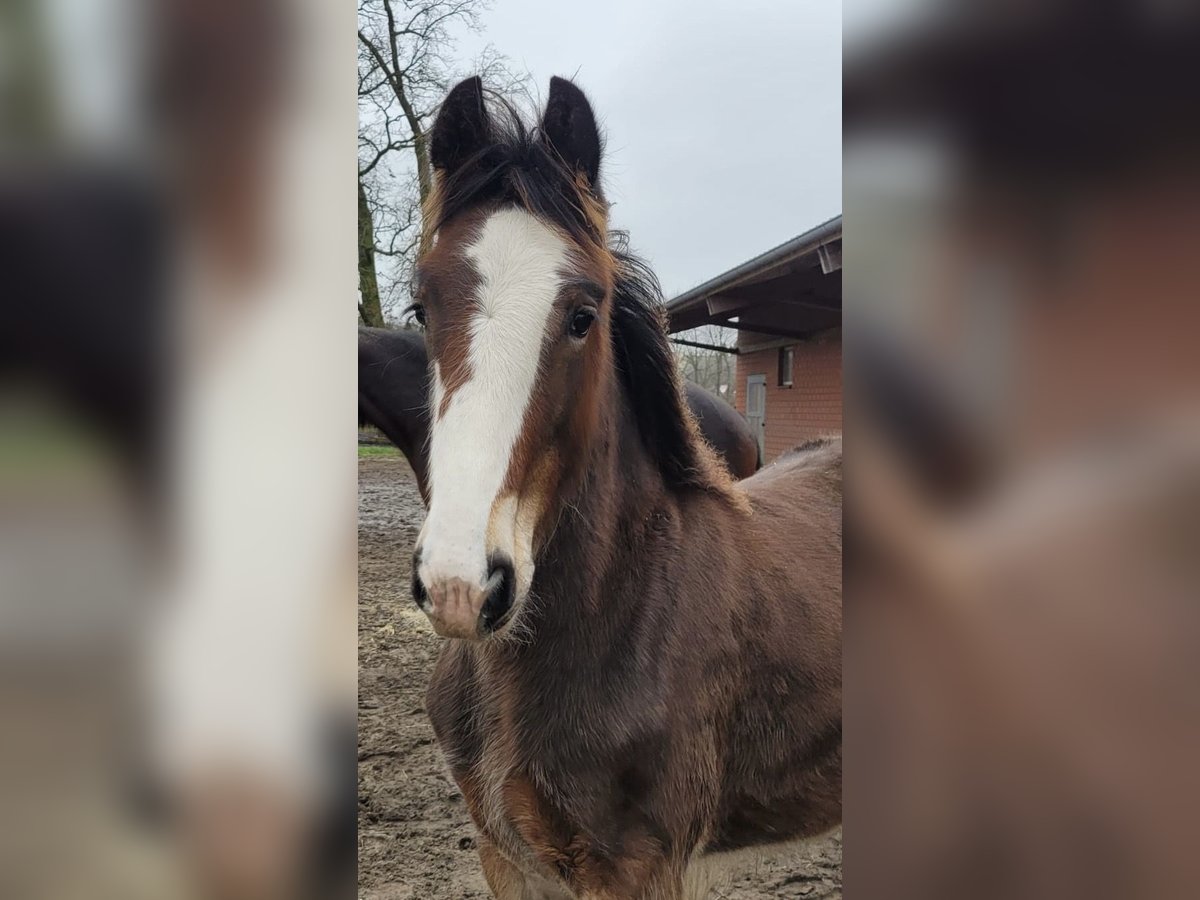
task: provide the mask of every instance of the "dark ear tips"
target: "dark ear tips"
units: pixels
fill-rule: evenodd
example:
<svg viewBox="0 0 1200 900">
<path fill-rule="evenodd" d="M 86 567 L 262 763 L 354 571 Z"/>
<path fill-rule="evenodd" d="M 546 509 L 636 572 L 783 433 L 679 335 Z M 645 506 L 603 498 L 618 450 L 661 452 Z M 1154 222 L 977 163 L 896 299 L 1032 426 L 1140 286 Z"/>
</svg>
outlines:
<svg viewBox="0 0 1200 900">
<path fill-rule="evenodd" d="M 572 169 L 584 174 L 593 189 L 597 188 L 602 149 L 599 131 L 592 108 L 584 93 L 570 80 L 555 76 L 550 79 L 550 90 L 541 128 L 544 139 Z"/>
<path fill-rule="evenodd" d="M 490 125 L 483 94 L 483 86 L 480 77 L 474 76 L 462 81 L 452 89 L 441 106 L 433 127 L 430 145 L 430 161 L 435 169 L 453 171 L 490 142 Z"/>
</svg>

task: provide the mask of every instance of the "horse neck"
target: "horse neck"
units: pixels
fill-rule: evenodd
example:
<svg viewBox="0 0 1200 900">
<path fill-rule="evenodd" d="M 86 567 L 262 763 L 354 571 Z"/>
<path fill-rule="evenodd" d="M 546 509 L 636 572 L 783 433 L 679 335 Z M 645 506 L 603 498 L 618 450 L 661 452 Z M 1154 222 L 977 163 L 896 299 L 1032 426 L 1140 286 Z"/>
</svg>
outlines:
<svg viewBox="0 0 1200 900">
<path fill-rule="evenodd" d="M 559 509 L 553 514 L 557 523 L 539 556 L 535 588 L 550 618 L 560 614 L 577 615 L 583 606 L 600 604 L 602 590 L 605 609 L 615 613 L 622 603 L 634 599 L 605 590 L 628 573 L 641 570 L 645 554 L 654 552 L 651 541 L 630 539 L 643 533 L 651 517 L 674 502 L 657 466 L 642 441 L 629 401 L 614 378 L 601 414 L 597 434 L 585 456 L 585 463 L 567 479 L 571 486 L 559 499 Z"/>
</svg>

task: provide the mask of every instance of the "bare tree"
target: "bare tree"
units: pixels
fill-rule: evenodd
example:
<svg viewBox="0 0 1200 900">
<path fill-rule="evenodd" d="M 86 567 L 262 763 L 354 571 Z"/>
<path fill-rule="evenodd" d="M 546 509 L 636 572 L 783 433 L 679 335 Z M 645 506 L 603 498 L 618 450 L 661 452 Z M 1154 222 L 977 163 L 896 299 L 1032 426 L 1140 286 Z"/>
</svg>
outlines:
<svg viewBox="0 0 1200 900">
<path fill-rule="evenodd" d="M 438 105 L 456 77 L 464 74 L 453 60 L 456 30 L 479 28 L 481 15 L 489 9 L 489 0 L 358 0 L 359 73 L 359 229 L 360 319 L 369 324 L 383 325 L 387 308 L 394 308 L 408 289 L 413 262 L 429 233 L 420 213 L 434 183 L 428 148 L 429 129 Z M 492 88 L 507 91 L 524 89 L 528 79 L 511 73 L 503 57 L 489 49 L 469 67 L 471 74 L 480 74 Z"/>
<path fill-rule="evenodd" d="M 683 376 L 728 401 L 731 405 L 735 403 L 736 391 L 736 354 L 711 348 L 720 347 L 735 348 L 737 335 L 735 330 L 715 325 L 706 325 L 672 336 L 690 342 L 686 344 L 675 343 L 674 347 L 676 358 Z M 696 344 L 708 345 L 702 347 Z"/>
</svg>

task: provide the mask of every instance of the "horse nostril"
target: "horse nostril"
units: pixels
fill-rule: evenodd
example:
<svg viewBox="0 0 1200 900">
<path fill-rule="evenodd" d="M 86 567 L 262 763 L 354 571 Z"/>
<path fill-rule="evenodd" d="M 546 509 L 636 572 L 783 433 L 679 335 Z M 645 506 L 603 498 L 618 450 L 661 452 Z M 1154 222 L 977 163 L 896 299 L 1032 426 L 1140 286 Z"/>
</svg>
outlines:
<svg viewBox="0 0 1200 900">
<path fill-rule="evenodd" d="M 422 582 L 418 573 L 420 561 L 420 553 L 418 551 L 414 553 L 411 571 L 412 575 L 411 580 L 411 590 L 414 601 L 422 611 L 428 611 L 429 600 L 427 592 Z"/>
<path fill-rule="evenodd" d="M 515 592 L 515 582 L 514 569 L 511 561 L 503 557 L 494 557 L 490 560 L 489 577 L 487 583 L 488 593 L 480 612 L 479 625 L 483 633 L 491 633 L 503 625 L 512 610 Z"/>
</svg>

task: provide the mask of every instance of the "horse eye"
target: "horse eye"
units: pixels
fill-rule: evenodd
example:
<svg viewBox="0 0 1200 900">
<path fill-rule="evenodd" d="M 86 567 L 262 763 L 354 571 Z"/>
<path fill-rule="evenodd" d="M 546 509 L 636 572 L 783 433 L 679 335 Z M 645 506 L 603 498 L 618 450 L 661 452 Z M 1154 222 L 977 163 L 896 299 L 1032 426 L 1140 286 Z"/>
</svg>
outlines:
<svg viewBox="0 0 1200 900">
<path fill-rule="evenodd" d="M 588 309 L 580 309 L 573 314 L 569 324 L 569 331 L 572 337 L 578 338 L 582 338 L 586 336 L 596 316 L 595 311 Z"/>
<path fill-rule="evenodd" d="M 408 307 L 407 311 L 411 318 L 417 322 L 420 326 L 424 327 L 426 323 L 426 318 L 424 306 L 420 303 L 413 303 Z"/>
</svg>

